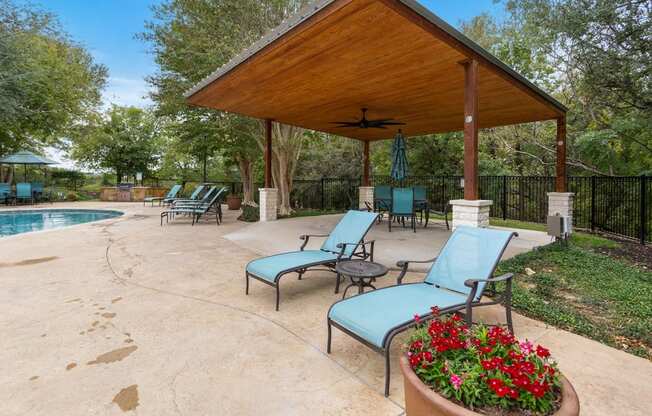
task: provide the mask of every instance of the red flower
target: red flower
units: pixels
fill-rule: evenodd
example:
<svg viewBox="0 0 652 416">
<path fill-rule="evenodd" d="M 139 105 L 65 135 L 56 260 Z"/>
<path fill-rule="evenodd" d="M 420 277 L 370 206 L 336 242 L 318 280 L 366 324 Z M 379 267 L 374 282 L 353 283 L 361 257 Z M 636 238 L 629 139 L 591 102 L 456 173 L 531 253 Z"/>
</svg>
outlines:
<svg viewBox="0 0 652 416">
<path fill-rule="evenodd" d="M 519 398 L 520 394 L 517 390 L 513 389 L 510 389 L 509 394 L 509 395 L 512 399 L 517 400 Z"/>
<path fill-rule="evenodd" d="M 478 349 L 481 351 L 481 352 L 487 354 L 489 353 L 494 349 L 490 346 L 483 346 Z"/>
<path fill-rule="evenodd" d="M 451 320 L 455 322 L 461 321 L 462 318 L 461 317 L 459 314 L 456 313 L 452 315 Z"/>
<path fill-rule="evenodd" d="M 420 316 L 417 314 L 414 315 L 414 320 L 416 324 L 419 324 L 421 320 Z"/>
<path fill-rule="evenodd" d="M 426 361 L 431 362 L 433 361 L 433 357 L 431 352 L 430 351 L 426 351 L 423 353 Z"/>
<path fill-rule="evenodd" d="M 529 389 L 530 393 L 531 393 L 537 398 L 541 398 L 545 395 L 546 391 L 542 386 L 537 384 L 533 384 Z"/>
<path fill-rule="evenodd" d="M 414 342 L 413 342 L 410 348 L 412 349 L 410 350 L 420 350 L 423 348 L 423 344 L 422 341 L 418 340 Z"/>
<path fill-rule="evenodd" d="M 498 396 L 502 398 L 503 397 L 510 393 L 510 388 L 506 386 L 502 386 L 498 388 L 495 391 Z"/>
<path fill-rule="evenodd" d="M 550 354 L 549 350 L 545 348 L 540 345 L 538 345 L 536 349 L 536 353 L 539 357 L 544 358 L 546 358 L 550 356 Z"/>
<path fill-rule="evenodd" d="M 492 379 L 488 379 L 487 382 L 488 386 L 495 391 L 499 388 L 504 386 L 504 382 L 502 380 L 495 378 L 490 378 Z"/>
<path fill-rule="evenodd" d="M 440 312 L 440 310 L 437 306 L 433 306 L 432 308 L 431 306 L 431 311 L 434 316 L 439 316 Z"/>
<path fill-rule="evenodd" d="M 492 361 L 488 360 L 482 360 L 481 363 L 482 367 L 486 370 L 493 370 L 495 367 L 494 363 Z"/>
<path fill-rule="evenodd" d="M 533 374 L 535 372 L 535 368 L 534 364 L 528 361 L 529 362 L 524 362 L 521 367 L 521 369 L 525 372 L 529 374 Z"/>
</svg>

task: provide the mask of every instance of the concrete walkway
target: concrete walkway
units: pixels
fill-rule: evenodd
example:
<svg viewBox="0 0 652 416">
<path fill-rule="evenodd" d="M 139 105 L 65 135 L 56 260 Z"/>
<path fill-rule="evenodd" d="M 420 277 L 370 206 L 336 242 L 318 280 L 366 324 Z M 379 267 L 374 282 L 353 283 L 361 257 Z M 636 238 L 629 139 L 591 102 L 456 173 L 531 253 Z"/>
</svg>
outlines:
<svg viewBox="0 0 652 416">
<path fill-rule="evenodd" d="M 289 278 L 284 283 L 280 313 L 273 310 L 273 289 L 253 281 L 250 297 L 244 295 L 243 265 L 260 253 L 271 253 L 286 248 L 277 242 L 278 230 L 304 231 L 305 220 L 318 229 L 327 229 L 336 218 L 325 217 L 249 225 L 236 222 L 234 213 L 227 213 L 223 226 L 207 223 L 192 227 L 184 219 L 159 228 L 159 208 L 144 208 L 138 204 L 76 203 L 73 207 L 121 209 L 127 214 L 120 218 L 57 230 L 0 238 L 0 363 L 0 415 L 119 415 L 129 412 L 146 415 L 403 415 L 402 379 L 395 365 L 390 399 L 383 398 L 383 361 L 379 355 L 335 330 L 332 355 L 325 354 L 325 313 L 338 296 L 333 294 L 333 277 L 326 273 L 315 273 L 300 281 Z M 516 334 L 549 346 L 580 395 L 584 415 L 646 415 L 652 406 L 652 365 L 647 361 L 523 317 L 515 317 Z M 245 238 L 250 227 L 261 240 L 252 250 Z M 500 318 L 501 308 L 489 309 L 480 318 L 489 321 Z M 388 252 L 379 241 L 378 259 Z M 399 236 L 410 242 L 413 234 L 401 231 Z M 400 342 L 395 342 L 394 361 L 400 352 Z M 417 238 L 425 238 L 426 232 L 417 232 Z M 416 281 L 422 276 L 415 274 L 409 278 Z"/>
</svg>

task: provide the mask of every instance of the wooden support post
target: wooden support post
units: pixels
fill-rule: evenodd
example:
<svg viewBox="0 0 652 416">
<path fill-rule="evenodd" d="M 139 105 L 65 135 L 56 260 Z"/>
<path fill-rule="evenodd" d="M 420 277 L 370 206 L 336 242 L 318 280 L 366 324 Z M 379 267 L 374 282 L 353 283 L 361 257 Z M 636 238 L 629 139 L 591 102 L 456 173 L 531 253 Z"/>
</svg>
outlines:
<svg viewBox="0 0 652 416">
<path fill-rule="evenodd" d="M 370 186 L 370 163 L 369 159 L 370 153 L 370 145 L 369 141 L 365 140 L 364 142 L 363 159 L 363 186 L 367 187 Z"/>
<path fill-rule="evenodd" d="M 465 71 L 464 112 L 464 200 L 479 200 L 478 183 L 478 125 L 478 62 L 475 60 L 469 60 L 462 63 Z"/>
<path fill-rule="evenodd" d="M 566 192 L 566 115 L 557 118 L 556 152 L 557 159 L 556 164 L 556 184 L 555 188 L 556 192 L 561 193 Z"/>
<path fill-rule="evenodd" d="M 265 149 L 264 153 L 265 171 L 265 188 L 268 189 L 273 187 L 272 182 L 272 119 L 265 119 Z"/>
</svg>

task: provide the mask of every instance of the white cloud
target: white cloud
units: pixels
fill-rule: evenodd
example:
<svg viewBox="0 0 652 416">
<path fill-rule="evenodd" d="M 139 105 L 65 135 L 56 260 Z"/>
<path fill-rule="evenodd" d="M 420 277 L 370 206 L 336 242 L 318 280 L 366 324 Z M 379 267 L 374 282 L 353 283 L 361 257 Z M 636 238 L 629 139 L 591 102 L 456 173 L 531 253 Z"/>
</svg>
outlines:
<svg viewBox="0 0 652 416">
<path fill-rule="evenodd" d="M 123 106 L 133 106 L 143 108 L 151 105 L 152 101 L 148 96 L 150 89 L 150 85 L 143 79 L 134 79 L 118 77 L 108 77 L 107 85 L 103 93 L 103 100 L 105 105 L 115 104 Z"/>
</svg>

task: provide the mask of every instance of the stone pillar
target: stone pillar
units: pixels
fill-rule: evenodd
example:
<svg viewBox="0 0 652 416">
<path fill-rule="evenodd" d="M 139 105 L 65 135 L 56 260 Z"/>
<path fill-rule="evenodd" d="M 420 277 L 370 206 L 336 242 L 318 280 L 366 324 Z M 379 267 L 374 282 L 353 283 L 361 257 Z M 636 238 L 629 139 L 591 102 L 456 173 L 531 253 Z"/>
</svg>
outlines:
<svg viewBox="0 0 652 416">
<path fill-rule="evenodd" d="M 466 226 L 484 228 L 489 226 L 490 208 L 493 203 L 491 200 L 453 200 L 449 202 L 452 206 L 453 216 L 452 228 L 453 230 L 459 226 Z"/>
<path fill-rule="evenodd" d="M 278 202 L 278 190 L 275 188 L 262 188 L 258 191 L 260 191 L 260 205 L 259 203 L 260 221 L 263 222 L 273 221 L 277 220 Z"/>
<path fill-rule="evenodd" d="M 573 230 L 573 207 L 574 193 L 562 192 L 564 193 L 557 192 L 548 193 L 548 215 L 553 216 L 559 214 L 560 216 L 568 218 L 568 234 L 571 234 Z"/>
<path fill-rule="evenodd" d="M 359 189 L 359 210 L 366 210 L 367 208 L 365 202 L 369 204 L 369 206 L 373 208 L 374 204 L 374 187 L 365 186 L 361 186 Z"/>
</svg>

